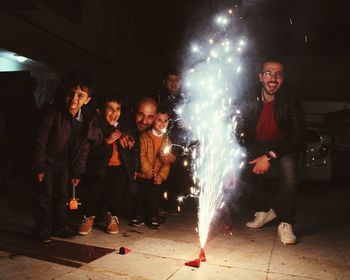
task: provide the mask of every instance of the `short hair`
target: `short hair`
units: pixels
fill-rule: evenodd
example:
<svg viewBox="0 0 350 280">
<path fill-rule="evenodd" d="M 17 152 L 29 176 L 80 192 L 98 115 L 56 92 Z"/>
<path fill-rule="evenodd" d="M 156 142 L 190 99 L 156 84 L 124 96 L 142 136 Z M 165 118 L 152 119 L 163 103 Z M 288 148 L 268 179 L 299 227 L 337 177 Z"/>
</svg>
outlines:
<svg viewBox="0 0 350 280">
<path fill-rule="evenodd" d="M 172 66 L 169 66 L 165 69 L 163 77 L 165 78 L 170 75 L 179 76 L 181 76 L 181 72 L 179 70 L 176 66 L 170 65 Z"/>
<path fill-rule="evenodd" d="M 140 98 L 136 103 L 135 106 L 135 110 L 138 110 L 139 106 L 143 103 L 147 103 L 146 102 L 153 104 L 156 108 L 158 108 L 158 104 L 156 100 L 150 97 L 144 97 Z"/>
<path fill-rule="evenodd" d="M 63 89 L 66 93 L 67 92 L 74 88 L 79 86 L 82 89 L 86 88 L 89 95 L 90 97 L 92 94 L 92 81 L 90 77 L 86 74 L 76 70 L 73 71 L 71 71 L 68 75 L 63 81 L 62 86 L 63 84 Z"/>
<path fill-rule="evenodd" d="M 106 103 L 111 102 L 115 102 L 120 105 L 121 105 L 121 100 L 120 96 L 114 93 L 110 93 L 106 92 L 98 98 L 97 103 L 97 108 L 101 111 L 105 111 L 105 109 Z"/>
<path fill-rule="evenodd" d="M 157 113 L 160 114 L 167 114 L 170 118 L 170 108 L 168 106 L 160 105 L 157 107 Z"/>
<path fill-rule="evenodd" d="M 269 62 L 273 62 L 281 64 L 283 66 L 285 66 L 285 60 L 284 62 L 283 58 L 275 56 L 276 57 L 272 56 L 271 57 L 267 57 L 263 59 L 261 64 L 261 68 L 263 68 L 264 64 Z"/>
</svg>

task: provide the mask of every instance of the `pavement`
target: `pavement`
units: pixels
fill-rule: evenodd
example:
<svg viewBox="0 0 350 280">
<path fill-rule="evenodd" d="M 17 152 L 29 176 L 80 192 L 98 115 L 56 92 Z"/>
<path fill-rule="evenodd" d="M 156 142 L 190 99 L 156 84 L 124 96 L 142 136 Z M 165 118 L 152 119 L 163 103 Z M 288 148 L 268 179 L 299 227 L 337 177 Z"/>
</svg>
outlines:
<svg viewBox="0 0 350 280">
<path fill-rule="evenodd" d="M 201 262 L 199 268 L 186 266 L 184 262 L 198 258 L 200 248 L 198 240 L 196 210 L 193 201 L 185 202 L 180 217 L 169 217 L 159 230 L 152 230 L 145 226 L 135 227 L 128 226 L 127 220 L 121 219 L 120 232 L 116 235 L 105 234 L 102 224 L 98 224 L 89 235 L 66 239 L 54 238 L 50 244 L 40 244 L 33 239 L 34 225 L 29 198 L 30 188 L 0 190 L 0 279 L 168 279 L 174 280 L 195 279 L 267 279 L 271 280 L 332 279 L 340 280 L 350 279 L 350 217 L 348 211 L 350 204 L 350 188 L 335 188 L 329 192 L 325 192 L 313 186 L 307 186 L 301 191 L 298 202 L 295 230 L 299 238 L 299 244 L 283 246 L 276 234 L 278 224 L 274 221 L 260 229 L 250 229 L 245 227 L 245 223 L 249 217 L 243 214 L 233 218 L 231 229 L 225 230 L 222 222 L 219 218 L 213 222 L 205 249 L 207 262 Z M 80 212 L 71 213 L 71 221 L 77 225 Z M 118 252 L 121 247 L 132 249 L 129 253 L 123 255 Z M 276 192 L 272 190 L 268 195 L 275 196 Z"/>
</svg>

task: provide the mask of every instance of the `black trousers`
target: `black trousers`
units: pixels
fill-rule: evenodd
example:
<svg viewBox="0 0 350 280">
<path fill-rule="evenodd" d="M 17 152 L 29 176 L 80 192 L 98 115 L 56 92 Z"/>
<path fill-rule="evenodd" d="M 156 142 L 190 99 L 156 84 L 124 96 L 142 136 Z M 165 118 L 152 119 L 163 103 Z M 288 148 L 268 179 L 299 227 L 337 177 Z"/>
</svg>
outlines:
<svg viewBox="0 0 350 280">
<path fill-rule="evenodd" d="M 259 156 L 264 155 L 267 147 L 267 143 L 261 142 L 256 142 L 248 147 L 247 152 L 248 156 L 247 160 L 246 167 L 241 175 L 241 180 L 246 190 L 246 194 L 256 203 L 254 208 L 256 212 L 261 211 L 268 212 L 272 205 L 264 199 L 263 192 L 263 181 L 264 177 L 269 176 L 277 179 L 278 183 L 278 205 L 276 211 L 280 221 L 285 223 L 294 224 L 295 220 L 295 212 L 298 190 L 298 166 L 301 153 L 295 152 L 290 153 L 270 161 L 271 167 L 268 173 L 263 175 L 258 175 L 252 172 L 252 167 L 249 163 L 249 161 Z"/>
<path fill-rule="evenodd" d="M 68 166 L 64 166 L 60 171 L 56 171 L 48 169 L 45 173 L 45 176 L 43 182 L 34 184 L 34 212 L 36 224 L 38 230 L 45 229 L 59 228 L 65 226 L 67 222 L 67 203 L 69 199 L 68 196 L 68 185 L 69 177 Z"/>
<path fill-rule="evenodd" d="M 86 200 L 86 205 L 85 212 L 88 217 L 93 216 L 97 216 L 98 211 L 100 210 L 103 205 L 106 205 L 106 210 L 110 212 L 115 216 L 120 217 L 123 212 L 123 208 L 125 199 L 125 192 L 127 188 L 128 184 L 128 179 L 127 172 L 124 166 L 109 166 L 106 172 L 90 172 L 87 177 L 87 181 L 85 182 L 88 186 L 88 190 Z"/>
<path fill-rule="evenodd" d="M 138 179 L 138 192 L 136 196 L 135 213 L 136 216 L 140 216 L 146 218 L 146 220 L 150 220 L 150 219 L 158 216 L 159 200 L 159 194 L 161 189 L 161 185 L 157 185 L 153 184 L 152 180 L 144 179 Z"/>
</svg>

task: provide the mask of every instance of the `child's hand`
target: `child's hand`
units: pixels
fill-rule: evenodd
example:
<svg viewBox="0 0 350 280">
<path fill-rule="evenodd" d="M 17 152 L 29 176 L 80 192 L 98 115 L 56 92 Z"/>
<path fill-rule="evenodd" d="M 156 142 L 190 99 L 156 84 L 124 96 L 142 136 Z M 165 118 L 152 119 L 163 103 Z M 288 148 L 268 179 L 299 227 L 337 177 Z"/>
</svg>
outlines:
<svg viewBox="0 0 350 280">
<path fill-rule="evenodd" d="M 156 174 L 154 177 L 153 183 L 157 185 L 158 185 L 162 184 L 163 180 L 163 179 L 160 175 Z"/>
<path fill-rule="evenodd" d="M 167 153 L 166 154 L 160 151 L 160 157 L 162 164 L 171 164 L 175 162 L 176 160 L 176 156 L 172 153 L 171 152 Z"/>
<path fill-rule="evenodd" d="M 127 148 L 131 149 L 133 146 L 135 142 L 135 141 L 132 137 L 132 136 L 126 134 L 122 134 L 119 140 L 119 143 L 124 149 Z"/>
<path fill-rule="evenodd" d="M 71 185 L 74 187 L 78 186 L 80 182 L 80 179 L 74 178 L 72 179 L 71 180 Z"/>
<path fill-rule="evenodd" d="M 113 143 L 118 139 L 120 138 L 121 134 L 122 133 L 118 130 L 115 130 L 106 140 L 106 141 L 109 145 Z"/>
<path fill-rule="evenodd" d="M 151 179 L 154 175 L 154 171 L 155 170 L 151 169 L 145 172 L 146 178 Z"/>
<path fill-rule="evenodd" d="M 41 183 L 42 182 L 43 182 L 45 175 L 45 173 L 43 172 L 39 173 L 36 175 L 36 177 L 37 181 Z"/>
</svg>

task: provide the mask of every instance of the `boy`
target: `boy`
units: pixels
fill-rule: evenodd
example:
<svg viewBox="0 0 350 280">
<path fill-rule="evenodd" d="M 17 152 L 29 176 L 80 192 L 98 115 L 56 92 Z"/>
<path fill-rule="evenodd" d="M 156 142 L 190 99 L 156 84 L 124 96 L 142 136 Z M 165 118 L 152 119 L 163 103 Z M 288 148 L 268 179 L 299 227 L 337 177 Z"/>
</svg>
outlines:
<svg viewBox="0 0 350 280">
<path fill-rule="evenodd" d="M 68 200 L 68 194 L 67 189 L 68 185 L 75 186 L 79 184 L 81 175 L 84 171 L 88 150 L 87 134 L 89 129 L 90 117 L 88 113 L 82 109 L 84 105 L 88 104 L 91 98 L 91 80 L 83 74 L 78 72 L 74 72 L 69 76 L 64 85 L 63 90 L 63 102 L 48 106 L 42 122 L 39 127 L 36 139 L 35 154 L 36 185 L 34 201 L 34 212 L 38 237 L 42 242 L 50 242 L 50 238 L 51 234 L 64 238 L 69 238 L 75 235 L 74 231 L 67 226 L 67 215 L 66 204 Z"/>
<path fill-rule="evenodd" d="M 107 209 L 105 217 L 106 223 L 106 232 L 110 234 L 117 234 L 119 230 L 119 219 L 121 212 L 121 207 L 123 203 L 123 195 L 128 183 L 128 174 L 123 161 L 123 154 L 117 141 L 121 136 L 118 120 L 121 114 L 121 99 L 115 95 L 108 94 L 103 96 L 100 100 L 97 111 L 100 115 L 98 122 L 98 126 L 104 135 L 105 140 L 98 146 L 90 150 L 87 167 L 87 176 L 89 187 L 86 204 L 86 213 L 80 226 L 78 232 L 81 235 L 87 235 L 92 229 L 96 215 L 102 203 L 102 198 L 107 198 Z"/>
<path fill-rule="evenodd" d="M 159 193 L 161 184 L 167 179 L 170 168 L 170 164 L 163 164 L 160 158 L 161 153 L 168 153 L 170 148 L 171 143 L 168 137 L 165 133 L 169 122 L 169 113 L 164 110 L 165 109 L 159 108 L 152 129 L 142 133 L 140 137 L 140 152 L 141 168 L 142 172 L 140 182 L 140 193 L 137 205 L 138 214 L 145 213 L 143 210 L 146 203 L 147 211 L 147 216 L 149 224 L 152 229 L 159 229 L 158 215 Z"/>
</svg>

